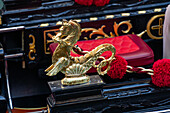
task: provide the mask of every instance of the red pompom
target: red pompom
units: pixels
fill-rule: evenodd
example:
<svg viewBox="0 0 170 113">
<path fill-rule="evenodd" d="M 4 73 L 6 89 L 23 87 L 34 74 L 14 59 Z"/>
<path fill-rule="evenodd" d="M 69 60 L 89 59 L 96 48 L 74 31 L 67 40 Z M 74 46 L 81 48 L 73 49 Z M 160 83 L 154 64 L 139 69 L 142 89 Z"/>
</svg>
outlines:
<svg viewBox="0 0 170 113">
<path fill-rule="evenodd" d="M 94 4 L 97 6 L 103 6 L 109 3 L 110 0 L 94 0 L 93 3 Z"/>
<path fill-rule="evenodd" d="M 127 61 L 123 58 L 120 56 L 115 55 L 115 57 L 116 59 L 112 61 L 111 65 L 109 66 L 111 66 L 109 72 L 108 70 L 107 75 L 111 77 L 112 79 L 116 79 L 117 78 L 122 79 L 125 73 L 126 73 L 127 65 Z M 101 69 L 104 70 L 108 67 L 106 66 Z"/>
<path fill-rule="evenodd" d="M 153 66 L 154 74 L 152 77 L 151 75 L 152 79 L 152 83 L 156 85 L 156 86 L 163 87 L 165 86 L 170 87 L 170 59 L 161 59 L 163 60 L 159 60 L 155 62 Z"/>
<path fill-rule="evenodd" d="M 75 0 L 75 2 L 81 5 L 85 5 L 88 6 L 92 5 L 93 1 L 94 0 Z"/>
</svg>

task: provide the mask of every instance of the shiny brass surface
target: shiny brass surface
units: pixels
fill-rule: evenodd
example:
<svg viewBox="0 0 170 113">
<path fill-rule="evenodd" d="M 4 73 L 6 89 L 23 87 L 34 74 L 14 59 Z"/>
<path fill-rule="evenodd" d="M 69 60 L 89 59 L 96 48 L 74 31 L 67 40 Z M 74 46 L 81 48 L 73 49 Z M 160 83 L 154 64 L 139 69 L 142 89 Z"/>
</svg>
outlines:
<svg viewBox="0 0 170 113">
<path fill-rule="evenodd" d="M 65 74 L 65 78 L 62 80 L 61 81 L 63 85 L 74 85 L 88 82 L 89 81 L 89 77 L 84 74 L 92 67 L 96 67 L 99 74 L 102 75 L 106 74 L 107 72 L 110 68 L 111 61 L 115 59 L 114 57 L 116 50 L 114 46 L 110 44 L 104 44 L 100 45 L 91 51 L 86 53 L 84 56 L 76 57 L 74 57 L 70 56 L 70 52 L 71 52 L 74 46 L 77 42 L 78 41 L 80 36 L 81 36 L 81 28 L 79 24 L 75 21 L 72 20 L 68 21 L 64 20 L 62 25 L 60 28 L 58 33 L 54 36 L 52 36 L 54 43 L 58 43 L 58 45 L 55 50 L 52 57 L 52 65 L 48 67 L 45 71 L 45 73 L 46 71 L 48 76 L 53 76 L 57 74 L 60 71 Z M 104 51 L 110 51 L 112 52 L 112 56 L 110 58 L 106 59 L 104 58 L 99 64 L 95 64 L 97 60 Z M 108 63 L 108 66 L 106 70 L 102 71 L 101 68 L 107 65 Z M 63 39 L 61 38 L 65 36 L 66 38 Z"/>
</svg>

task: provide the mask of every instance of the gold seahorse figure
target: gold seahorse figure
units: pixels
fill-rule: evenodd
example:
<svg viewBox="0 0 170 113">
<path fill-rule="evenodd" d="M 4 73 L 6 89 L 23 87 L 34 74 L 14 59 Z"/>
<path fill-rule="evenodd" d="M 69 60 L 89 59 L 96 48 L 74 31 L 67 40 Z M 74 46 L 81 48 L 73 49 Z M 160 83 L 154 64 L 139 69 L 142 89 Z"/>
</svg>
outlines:
<svg viewBox="0 0 170 113">
<path fill-rule="evenodd" d="M 71 20 L 69 21 L 63 20 L 63 23 L 59 30 L 59 33 L 56 35 L 51 37 L 54 41 L 54 43 L 58 43 L 58 45 L 55 50 L 52 57 L 52 65 L 48 67 L 45 71 L 45 72 L 49 72 L 46 74 L 49 76 L 53 76 L 57 74 L 60 71 L 66 75 L 66 77 L 62 80 L 61 81 L 63 85 L 72 85 L 84 83 L 89 81 L 89 77 L 84 74 L 92 67 L 96 67 L 99 74 L 102 75 L 106 74 L 107 72 L 110 68 L 110 64 L 113 59 L 115 59 L 114 57 L 116 50 L 114 46 L 110 44 L 102 44 L 97 47 L 91 51 L 86 53 L 84 56 L 76 57 L 72 57 L 70 54 L 70 53 L 75 47 L 74 45 L 76 44 L 79 39 L 79 38 L 81 35 L 81 29 L 80 24 L 75 21 Z M 110 51 L 112 52 L 112 56 L 108 59 L 106 59 L 100 55 L 106 51 Z M 96 61 L 100 58 L 104 59 L 98 64 L 96 66 Z M 102 67 L 107 65 L 108 63 L 108 66 L 106 70 L 102 71 L 101 69 Z M 62 38 L 65 37 L 67 38 Z"/>
</svg>

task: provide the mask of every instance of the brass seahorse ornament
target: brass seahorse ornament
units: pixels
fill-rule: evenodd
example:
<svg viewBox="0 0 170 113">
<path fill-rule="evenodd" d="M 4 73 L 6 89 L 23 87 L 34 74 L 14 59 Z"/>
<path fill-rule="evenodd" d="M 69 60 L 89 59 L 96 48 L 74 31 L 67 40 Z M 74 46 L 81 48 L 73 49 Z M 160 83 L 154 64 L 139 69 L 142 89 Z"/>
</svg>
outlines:
<svg viewBox="0 0 170 113">
<path fill-rule="evenodd" d="M 72 57 L 70 54 L 74 47 L 75 48 L 74 44 L 75 45 L 79 39 L 81 35 L 81 29 L 80 24 L 75 21 L 71 20 L 69 21 L 63 20 L 62 26 L 60 27 L 58 35 L 52 36 L 52 38 L 54 41 L 54 43 L 58 43 L 58 45 L 55 50 L 52 57 L 52 65 L 48 67 L 45 71 L 45 72 L 49 72 L 45 75 L 52 76 L 56 75 L 59 71 L 60 71 L 65 74 L 65 78 L 61 80 L 61 83 L 64 85 L 74 85 L 89 82 L 89 76 L 86 75 L 86 72 L 92 67 L 93 67 L 97 68 L 97 72 L 101 75 L 103 75 L 107 73 L 107 72 L 110 68 L 110 64 L 115 57 L 114 57 L 116 50 L 114 46 L 110 44 L 102 44 L 97 47 L 91 51 L 86 53 L 84 56 L 76 57 Z M 100 55 L 106 51 L 110 51 L 112 52 L 112 56 L 108 59 L 106 59 Z M 101 58 L 103 59 L 99 64 L 95 64 L 97 60 L 97 59 Z M 108 63 L 108 66 L 106 70 L 102 71 L 101 69 L 102 67 L 107 65 Z M 66 38 L 63 39 L 61 38 L 65 36 Z"/>
</svg>

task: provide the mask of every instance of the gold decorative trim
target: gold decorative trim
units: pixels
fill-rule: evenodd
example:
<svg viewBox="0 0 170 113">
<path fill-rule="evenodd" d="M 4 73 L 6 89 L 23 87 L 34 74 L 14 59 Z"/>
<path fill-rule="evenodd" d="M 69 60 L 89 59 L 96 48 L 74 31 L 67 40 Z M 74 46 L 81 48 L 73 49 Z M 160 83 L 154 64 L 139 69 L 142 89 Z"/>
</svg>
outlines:
<svg viewBox="0 0 170 113">
<path fill-rule="evenodd" d="M 22 30 L 22 51 L 24 51 L 24 30 Z M 25 69 L 25 64 L 24 55 L 22 58 L 22 68 Z"/>
<path fill-rule="evenodd" d="M 161 12 L 163 10 L 161 8 L 158 8 L 154 9 L 154 12 Z"/>
<path fill-rule="evenodd" d="M 86 40 L 91 39 L 93 35 L 94 36 L 98 36 L 95 39 L 107 38 L 112 37 L 119 36 L 118 30 L 119 31 L 121 25 L 127 25 L 127 29 L 125 30 L 121 30 L 123 34 L 124 32 L 125 34 L 129 33 L 132 28 L 132 24 L 131 24 L 130 20 L 126 21 L 123 21 L 118 24 L 115 21 L 113 26 L 114 30 L 114 33 L 112 32 L 111 31 L 109 35 L 104 32 L 104 28 L 107 26 L 103 25 L 99 28 L 98 29 L 94 28 L 83 28 L 81 32 L 91 32 L 89 36 L 90 37 L 82 37 Z M 152 17 L 151 18 L 148 22 L 147 25 L 146 30 L 145 30 L 138 34 L 136 34 L 140 37 L 147 32 L 148 36 L 153 39 L 160 39 L 164 38 L 161 35 L 162 35 L 163 23 L 163 19 L 161 18 L 159 20 L 159 25 L 151 26 L 151 25 L 155 19 L 160 18 L 158 17 L 164 17 L 164 14 L 159 14 L 161 15 L 156 15 Z M 45 54 L 50 54 L 49 49 L 47 46 L 54 41 L 51 40 L 53 39 L 48 39 L 47 41 L 47 38 L 46 33 L 49 32 L 55 32 L 59 29 L 51 29 L 53 30 L 48 30 L 44 31 L 44 48 Z M 151 32 L 151 30 L 159 30 L 158 35 L 160 35 L 161 36 L 161 37 L 154 36 Z M 107 19 L 112 18 L 115 16 L 113 15 L 105 15 L 106 20 Z M 140 14 L 148 13 L 144 10 L 142 10 L 137 12 Z M 98 20 L 98 18 L 96 17 L 91 17 L 90 20 L 93 21 Z M 58 25 L 62 25 L 62 23 L 63 22 L 59 21 L 55 24 Z M 129 15 L 129 13 L 122 13 L 122 16 Z M 81 19 L 74 19 L 78 21 L 76 22 L 80 22 L 83 20 Z M 156 10 L 157 11 L 162 11 L 158 8 L 154 10 Z M 151 9 L 153 10 L 155 9 Z"/>
<path fill-rule="evenodd" d="M 0 15 L 0 26 L 2 24 L 2 20 Z"/>
<path fill-rule="evenodd" d="M 111 19 L 115 17 L 115 15 L 119 15 L 123 17 L 126 17 L 131 15 L 131 11 L 130 13 L 126 12 L 128 13 L 120 13 L 113 15 L 105 15 L 101 17 L 104 17 L 106 19 Z M 156 8 L 154 9 L 150 9 L 148 12 L 152 11 L 151 10 L 155 12 L 159 12 L 163 11 L 162 8 Z M 90 21 L 94 21 L 101 20 L 97 17 L 90 17 L 89 19 Z M 137 12 L 139 14 L 146 14 L 147 12 L 147 10 L 142 10 L 140 11 L 134 11 Z M 77 20 L 77 22 L 82 22 L 83 19 L 78 18 L 73 20 Z M 56 25 L 62 25 L 62 23 L 63 22 L 60 21 L 56 22 Z M 86 19 L 87 19 L 87 18 L 86 17 Z"/>
<path fill-rule="evenodd" d="M 146 30 L 144 31 L 140 32 L 142 33 L 137 34 L 138 37 L 142 38 L 142 36 L 148 31 Z"/>
<path fill-rule="evenodd" d="M 49 51 L 49 47 L 47 47 L 47 44 L 49 44 L 53 42 L 53 40 L 51 39 L 47 39 L 47 36 L 46 36 L 48 32 L 53 32 L 58 33 L 56 31 L 60 30 L 58 29 L 52 29 L 50 30 L 45 30 L 44 33 L 44 50 L 45 54 L 49 54 L 51 53 L 47 51 Z"/>
<path fill-rule="evenodd" d="M 92 36 L 96 35 L 100 35 L 96 37 L 96 39 L 107 38 L 112 37 L 119 36 L 118 31 L 119 27 L 123 25 L 127 25 L 128 26 L 127 30 L 122 30 L 123 33 L 127 33 L 131 30 L 132 26 L 132 23 L 131 25 L 130 20 L 126 21 L 123 21 L 118 24 L 115 22 L 113 26 L 115 34 L 112 32 L 110 32 L 110 35 L 109 35 L 104 32 L 104 28 L 107 26 L 103 25 L 102 24 L 101 28 L 96 29 L 94 28 L 86 28 L 82 29 L 81 33 L 82 32 L 86 32 L 84 33 L 91 32 L 89 36 L 89 37 L 84 37 L 85 40 L 89 40 L 87 39 L 90 38 L 91 40 Z M 47 33 L 50 32 L 55 32 L 59 29 L 53 29 L 51 30 L 45 30 L 44 33 L 44 50 L 45 54 L 50 54 L 48 45 L 54 41 L 51 39 L 47 39 Z"/>
<path fill-rule="evenodd" d="M 146 10 L 141 10 L 143 11 L 138 11 L 138 14 L 145 14 L 146 12 Z"/>
<path fill-rule="evenodd" d="M 47 107 L 47 112 L 50 113 L 50 108 L 48 104 Z"/>
<path fill-rule="evenodd" d="M 97 29 L 93 28 L 86 28 L 82 29 L 82 32 L 86 32 L 86 33 L 91 31 L 90 35 L 89 36 L 90 40 L 92 37 L 92 36 L 97 35 L 101 35 L 96 37 L 98 38 L 95 39 L 107 38 L 112 37 L 119 36 L 118 31 L 119 27 L 122 25 L 127 25 L 128 26 L 127 30 L 120 30 L 124 33 L 128 33 L 131 29 L 132 27 L 132 23 L 131 25 L 130 20 L 126 21 L 123 21 L 118 24 L 117 24 L 115 21 L 113 26 L 115 34 L 112 33 L 114 32 L 110 32 L 110 36 L 105 33 L 103 29 L 107 26 L 103 25 L 102 24 L 101 28 Z M 88 40 L 87 36 L 86 38 L 85 36 L 84 39 Z"/>
<path fill-rule="evenodd" d="M 105 19 L 106 17 L 106 19 L 110 19 L 114 18 L 114 15 L 106 15 Z"/>
<path fill-rule="evenodd" d="M 91 16 L 90 21 L 95 21 L 99 19 L 96 17 L 92 17 Z"/>
<path fill-rule="evenodd" d="M 32 38 L 32 43 L 29 43 L 29 50 L 30 50 L 28 54 L 29 59 L 31 60 L 35 60 L 35 56 L 33 56 L 31 55 L 36 53 L 35 44 L 35 37 L 31 34 L 30 33 L 29 38 Z"/>
<path fill-rule="evenodd" d="M 73 20 L 79 22 L 77 23 L 81 22 L 81 19 L 75 19 Z"/>
<path fill-rule="evenodd" d="M 121 25 L 123 25 L 123 24 L 128 26 L 127 30 L 120 30 L 124 33 L 128 33 L 131 29 L 132 27 L 132 23 L 131 25 L 130 20 L 126 21 L 123 21 L 118 24 L 115 22 L 114 21 L 113 29 L 114 27 L 114 31 L 117 37 L 118 35 L 119 37 L 118 30 Z"/>
<path fill-rule="evenodd" d="M 40 27 L 44 27 L 49 26 L 49 23 L 44 23 L 40 25 Z"/>
<path fill-rule="evenodd" d="M 156 15 L 151 18 L 148 22 L 147 27 L 147 33 L 150 38 L 155 39 L 161 39 L 164 37 L 161 36 L 163 31 L 163 20 L 164 19 L 160 18 L 165 16 L 165 14 L 159 14 L 161 15 Z M 153 30 L 158 29 L 159 30 L 158 35 L 161 37 L 154 36 L 151 32 L 151 28 Z M 158 17 L 159 19 L 159 25 L 153 26 L 150 25 L 154 22 L 153 21 L 157 19 Z"/>
<path fill-rule="evenodd" d="M 62 25 L 62 23 L 63 22 L 59 21 L 55 24 L 58 25 Z"/>
<path fill-rule="evenodd" d="M 86 32 L 86 33 L 90 31 L 92 31 L 92 32 L 89 36 L 90 40 L 92 37 L 92 36 L 98 34 L 98 35 L 102 35 L 102 36 L 96 36 L 98 37 L 96 39 L 104 38 L 105 37 L 105 38 L 106 38 L 110 37 L 105 33 L 104 33 L 103 29 L 107 26 L 103 25 L 102 24 L 101 28 L 97 29 L 93 28 L 86 28 L 82 29 L 81 33 L 82 32 Z M 87 40 L 89 38 L 85 37 L 83 38 Z M 104 37 L 101 37 L 103 36 L 104 36 Z"/>
<path fill-rule="evenodd" d="M 122 16 L 130 16 L 130 13 L 121 13 Z"/>
</svg>

